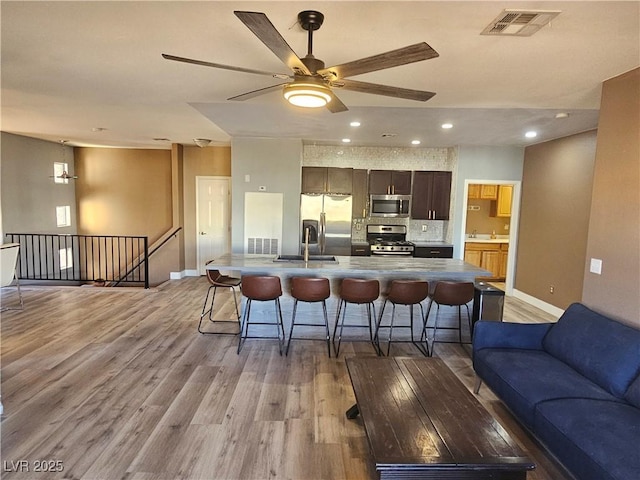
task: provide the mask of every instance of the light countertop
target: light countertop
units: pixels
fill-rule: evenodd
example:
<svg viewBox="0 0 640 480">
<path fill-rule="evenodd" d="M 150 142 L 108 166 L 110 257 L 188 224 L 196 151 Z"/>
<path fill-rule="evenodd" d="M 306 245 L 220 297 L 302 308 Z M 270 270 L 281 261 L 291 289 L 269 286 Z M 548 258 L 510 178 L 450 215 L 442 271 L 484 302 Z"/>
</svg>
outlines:
<svg viewBox="0 0 640 480">
<path fill-rule="evenodd" d="M 337 262 L 274 262 L 275 255 L 235 254 L 225 254 L 215 259 L 207 268 L 214 269 L 239 271 L 245 273 L 262 273 L 287 276 L 304 274 L 309 275 L 319 274 L 335 278 L 349 276 L 377 277 L 386 278 L 417 277 L 429 279 L 473 280 L 476 276 L 486 276 L 489 272 L 459 259 L 402 257 L 376 256 L 336 256 Z"/>
<path fill-rule="evenodd" d="M 505 243 L 509 243 L 509 238 L 497 238 L 493 239 L 489 238 L 479 238 L 475 237 L 477 238 L 467 238 L 465 239 L 465 243 L 496 243 L 500 244 Z"/>
</svg>

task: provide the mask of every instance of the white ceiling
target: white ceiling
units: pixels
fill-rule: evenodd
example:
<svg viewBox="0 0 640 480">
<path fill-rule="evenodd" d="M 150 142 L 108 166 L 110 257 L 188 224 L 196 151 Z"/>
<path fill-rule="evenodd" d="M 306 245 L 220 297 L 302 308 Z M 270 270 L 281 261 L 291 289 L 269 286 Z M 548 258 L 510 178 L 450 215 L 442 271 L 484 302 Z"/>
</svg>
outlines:
<svg viewBox="0 0 640 480">
<path fill-rule="evenodd" d="M 602 81 L 635 68 L 640 64 L 640 1 L 547 1 L 418 1 L 290 2 L 280 1 L 236 2 L 201 1 L 49 2 L 1 1 L 1 130 L 52 141 L 69 140 L 70 144 L 143 148 L 170 148 L 170 143 L 194 144 L 195 137 L 212 139 L 214 144 L 229 144 L 232 136 L 299 137 L 308 143 L 339 144 L 343 137 L 352 137 L 352 145 L 406 146 L 413 139 L 421 140 L 423 146 L 442 147 L 456 145 L 526 145 L 596 128 Z M 337 94 L 350 111 L 333 114 L 324 109 L 302 111 L 286 104 L 279 91 L 240 102 L 225 99 L 279 82 L 268 77 L 167 61 L 160 56 L 164 53 L 257 70 L 290 72 L 234 14 L 233 10 L 263 11 L 300 57 L 306 55 L 307 35 L 296 23 L 298 11 L 316 9 L 325 15 L 324 24 L 314 36 L 314 54 L 331 66 L 425 41 L 441 55 L 436 59 L 352 77 L 356 80 L 436 92 L 436 96 L 425 103 L 346 91 Z M 562 10 L 558 17 L 531 37 L 480 36 L 480 32 L 505 8 Z M 527 141 L 522 134 L 531 129 L 539 131 L 537 139 Z M 455 127 L 445 132 L 439 126 L 448 121 Z M 569 112 L 568 119 L 554 119 L 558 112 Z M 363 124 L 357 129 L 348 126 L 353 119 Z"/>
</svg>

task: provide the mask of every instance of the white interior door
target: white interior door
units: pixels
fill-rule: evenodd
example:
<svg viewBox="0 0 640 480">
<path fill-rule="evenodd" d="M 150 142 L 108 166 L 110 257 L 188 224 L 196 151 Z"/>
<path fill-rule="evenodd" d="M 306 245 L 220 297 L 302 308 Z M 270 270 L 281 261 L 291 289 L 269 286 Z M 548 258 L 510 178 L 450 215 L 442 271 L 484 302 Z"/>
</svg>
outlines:
<svg viewBox="0 0 640 480">
<path fill-rule="evenodd" d="M 197 210 L 196 214 L 197 222 L 197 261 L 199 274 L 203 275 L 205 271 L 205 263 L 216 257 L 229 252 L 231 244 L 230 225 L 230 177 L 214 177 L 196 176 L 196 182 Z"/>
</svg>

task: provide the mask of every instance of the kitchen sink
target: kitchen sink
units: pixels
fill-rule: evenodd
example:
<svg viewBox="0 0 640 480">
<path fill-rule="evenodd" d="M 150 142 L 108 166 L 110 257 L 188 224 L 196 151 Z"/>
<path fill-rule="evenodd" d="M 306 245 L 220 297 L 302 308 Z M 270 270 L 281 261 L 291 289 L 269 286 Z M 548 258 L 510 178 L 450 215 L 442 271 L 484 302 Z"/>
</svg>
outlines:
<svg viewBox="0 0 640 480">
<path fill-rule="evenodd" d="M 304 262 L 304 255 L 280 255 L 274 258 L 273 262 Z M 338 261 L 335 256 L 327 255 L 309 255 L 308 262 L 330 262 L 337 263 Z"/>
</svg>

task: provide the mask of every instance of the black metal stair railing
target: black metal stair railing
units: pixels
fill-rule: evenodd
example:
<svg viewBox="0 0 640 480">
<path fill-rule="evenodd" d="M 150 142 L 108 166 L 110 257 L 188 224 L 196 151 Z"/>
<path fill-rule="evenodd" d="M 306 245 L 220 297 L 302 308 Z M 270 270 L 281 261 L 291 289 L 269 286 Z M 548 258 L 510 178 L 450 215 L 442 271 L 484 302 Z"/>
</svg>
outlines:
<svg viewBox="0 0 640 480">
<path fill-rule="evenodd" d="M 16 233 L 9 233 L 4 235 L 7 242 L 20 244 L 20 252 L 17 268 L 17 276 L 21 280 L 79 282 L 79 283 L 100 281 L 133 284 L 142 284 L 145 288 L 149 288 L 148 237 L 144 236 L 71 235 Z"/>
<path fill-rule="evenodd" d="M 145 256 L 140 258 L 135 265 L 128 269 L 126 273 L 116 282 L 114 286 L 118 286 L 121 282 L 127 282 L 127 277 L 135 271 L 135 270 L 140 268 L 143 263 L 148 270 L 148 259 L 152 255 L 166 244 L 171 238 L 175 238 L 179 232 L 183 227 L 178 227 L 161 242 L 150 251 Z M 148 277 L 148 271 L 146 275 Z"/>
</svg>

